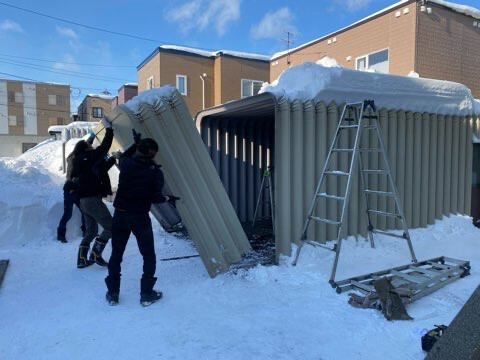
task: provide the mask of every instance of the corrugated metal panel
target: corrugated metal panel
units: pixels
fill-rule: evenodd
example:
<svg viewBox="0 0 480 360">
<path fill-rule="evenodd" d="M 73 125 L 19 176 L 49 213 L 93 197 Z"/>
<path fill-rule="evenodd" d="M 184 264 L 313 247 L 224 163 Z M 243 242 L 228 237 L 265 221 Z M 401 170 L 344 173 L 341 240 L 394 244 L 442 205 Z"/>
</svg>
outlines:
<svg viewBox="0 0 480 360">
<path fill-rule="evenodd" d="M 231 264 L 240 261 L 243 254 L 251 250 L 249 243 L 227 196 L 223 186 L 211 161 L 182 97 L 178 92 L 174 92 L 171 98 L 163 99 L 153 106 L 142 102 L 139 114 L 132 113 L 128 107 L 123 105 L 116 107 L 112 115 L 115 133 L 115 140 L 112 149 L 128 147 L 132 142 L 132 128 L 141 133 L 143 137 L 150 137 L 156 140 L 159 146 L 156 162 L 162 166 L 166 181 L 170 186 L 172 193 L 181 197 L 176 206 L 210 276 L 214 278 L 218 273 L 228 270 Z"/>
<path fill-rule="evenodd" d="M 424 227 L 447 214 L 470 214 L 472 158 L 472 122 L 467 117 L 412 112 L 394 109 L 379 109 L 379 118 L 395 181 L 399 191 L 408 226 L 412 228 Z M 281 97 L 270 103 L 270 112 L 274 119 L 274 142 L 271 146 L 275 165 L 274 180 L 275 185 L 276 245 L 277 254 L 290 254 L 292 242 L 299 241 L 306 216 L 332 140 L 343 104 L 327 103 L 321 101 L 291 102 Z M 224 128 L 231 127 L 237 111 L 242 114 L 239 118 L 251 123 L 266 115 L 264 97 L 247 101 L 237 102 L 200 113 L 197 118 L 204 140 L 210 148 L 212 158 L 218 169 L 220 162 L 212 152 L 212 144 L 206 141 L 215 132 L 222 132 Z M 357 175 L 354 180 L 348 213 L 348 235 L 366 234 L 365 197 L 359 190 L 361 178 Z M 335 227 L 317 223 L 309 228 L 309 237 L 323 241 L 336 239 Z M 253 215 L 245 204 L 251 202 L 243 192 L 234 193 L 229 187 L 229 196 L 235 199 L 237 213 L 243 221 Z M 333 219 L 339 217 L 341 209 L 335 201 L 327 204 L 320 202 L 314 215 Z M 380 229 L 400 228 L 398 221 L 378 216 L 373 216 L 374 225 Z M 374 152 L 363 158 L 365 168 L 382 168 L 383 160 Z M 373 206 L 380 210 L 392 212 L 395 205 L 393 200 L 375 199 Z M 327 193 L 334 193 L 344 186 L 345 179 L 327 179 Z M 370 188 L 388 189 L 387 180 L 369 174 Z M 361 143 L 366 147 L 377 147 L 375 136 L 365 134 Z M 347 154 L 338 158 L 338 166 L 346 168 L 348 161 Z M 262 105 L 262 116 L 255 118 L 256 101 Z M 346 146 L 352 143 L 353 139 L 347 137 L 339 140 Z M 246 174 L 238 172 L 239 182 L 246 181 Z M 214 150 L 218 153 L 226 153 L 220 144 Z M 232 157 L 226 157 L 221 167 L 232 161 Z M 240 138 L 251 139 L 246 133 L 239 132 Z"/>
</svg>

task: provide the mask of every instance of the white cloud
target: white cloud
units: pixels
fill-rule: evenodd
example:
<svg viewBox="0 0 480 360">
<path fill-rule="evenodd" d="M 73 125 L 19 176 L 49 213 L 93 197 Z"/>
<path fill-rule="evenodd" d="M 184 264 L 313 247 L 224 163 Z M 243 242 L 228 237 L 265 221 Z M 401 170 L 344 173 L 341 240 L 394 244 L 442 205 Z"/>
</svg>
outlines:
<svg viewBox="0 0 480 360">
<path fill-rule="evenodd" d="M 75 58 L 71 55 L 69 54 L 65 54 L 67 55 L 64 55 L 61 62 L 54 63 L 53 68 L 61 70 L 77 71 L 81 68 L 76 64 L 71 64 L 75 62 Z"/>
<path fill-rule="evenodd" d="M 293 24 L 294 17 L 288 7 L 283 7 L 276 11 L 272 12 L 268 12 L 258 24 L 253 26 L 250 30 L 251 36 L 256 39 L 279 38 L 284 35 L 288 32 L 298 32 Z"/>
<path fill-rule="evenodd" d="M 359 10 L 368 6 L 372 1 L 373 0 L 336 0 L 334 1 L 337 5 L 346 6 L 347 11 L 353 12 Z"/>
<path fill-rule="evenodd" d="M 78 39 L 78 35 L 77 34 L 73 29 L 65 27 L 57 26 L 56 25 L 56 29 L 57 33 L 68 38 L 73 39 Z"/>
<path fill-rule="evenodd" d="M 210 25 L 214 26 L 217 33 L 220 36 L 224 35 L 230 23 L 240 19 L 240 5 L 242 0 L 191 0 L 180 7 L 171 10 L 167 12 L 167 20 L 179 23 L 183 32 L 187 32 L 193 29 L 204 30 Z"/>
<path fill-rule="evenodd" d="M 9 19 L 7 19 L 0 22 L 0 30 L 6 31 L 10 31 L 14 32 L 23 33 L 25 32 L 21 25 L 14 21 Z"/>
</svg>

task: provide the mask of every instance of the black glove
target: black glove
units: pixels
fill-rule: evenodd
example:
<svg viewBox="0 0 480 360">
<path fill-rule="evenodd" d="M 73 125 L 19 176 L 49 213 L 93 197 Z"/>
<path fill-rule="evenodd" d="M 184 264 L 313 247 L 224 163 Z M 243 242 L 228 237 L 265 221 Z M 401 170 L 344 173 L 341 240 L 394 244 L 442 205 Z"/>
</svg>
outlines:
<svg viewBox="0 0 480 360">
<path fill-rule="evenodd" d="M 176 201 L 182 199 L 179 197 L 177 197 L 173 195 L 166 195 L 167 198 L 168 196 L 168 198 L 167 202 L 169 202 L 173 204 L 174 206 Z"/>
<path fill-rule="evenodd" d="M 134 143 L 138 145 L 139 141 L 140 143 L 141 137 L 141 133 L 138 133 L 134 130 L 136 129 L 132 129 L 133 136 L 134 142 Z"/>
</svg>

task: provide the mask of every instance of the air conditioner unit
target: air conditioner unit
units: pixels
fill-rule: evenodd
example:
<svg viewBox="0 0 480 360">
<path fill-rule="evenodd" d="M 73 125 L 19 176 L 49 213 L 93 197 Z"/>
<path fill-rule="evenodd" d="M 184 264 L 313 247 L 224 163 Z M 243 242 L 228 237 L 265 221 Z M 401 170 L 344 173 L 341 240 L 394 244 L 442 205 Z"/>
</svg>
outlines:
<svg viewBox="0 0 480 360">
<path fill-rule="evenodd" d="M 420 7 L 420 11 L 422 12 L 426 12 L 426 7 L 427 6 L 423 5 L 421 6 Z"/>
</svg>

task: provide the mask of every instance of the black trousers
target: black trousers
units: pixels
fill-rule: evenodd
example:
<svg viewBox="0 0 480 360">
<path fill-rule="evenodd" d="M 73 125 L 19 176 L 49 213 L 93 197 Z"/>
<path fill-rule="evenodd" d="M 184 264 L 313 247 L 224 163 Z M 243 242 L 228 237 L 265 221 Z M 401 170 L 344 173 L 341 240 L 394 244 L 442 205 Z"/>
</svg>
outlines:
<svg viewBox="0 0 480 360">
<path fill-rule="evenodd" d="M 109 277 L 109 281 L 116 289 L 108 289 L 118 291 L 120 286 L 121 264 L 126 246 L 131 233 L 133 233 L 136 238 L 139 250 L 143 258 L 143 278 L 153 278 L 156 270 L 156 258 L 154 246 L 154 240 L 151 221 L 148 213 L 135 213 L 124 211 L 115 210 L 112 225 L 112 251 L 108 267 Z"/>
</svg>

